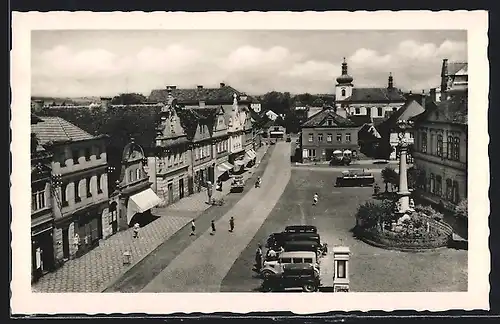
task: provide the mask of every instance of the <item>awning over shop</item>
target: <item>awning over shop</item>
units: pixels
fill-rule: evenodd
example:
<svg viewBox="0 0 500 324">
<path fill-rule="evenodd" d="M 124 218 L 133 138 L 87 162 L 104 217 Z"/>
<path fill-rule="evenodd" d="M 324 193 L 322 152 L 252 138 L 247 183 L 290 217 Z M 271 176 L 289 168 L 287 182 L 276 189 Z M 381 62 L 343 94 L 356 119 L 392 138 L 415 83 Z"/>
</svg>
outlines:
<svg viewBox="0 0 500 324">
<path fill-rule="evenodd" d="M 226 172 L 230 170 L 234 167 L 233 165 L 227 162 L 224 162 L 217 166 L 217 169 L 219 176 Z"/>
<path fill-rule="evenodd" d="M 256 154 L 254 150 L 252 149 L 251 149 L 247 151 L 246 154 L 246 156 L 250 159 L 248 160 L 252 160 L 256 158 Z"/>
<path fill-rule="evenodd" d="M 245 165 L 246 164 L 244 160 L 235 160 L 235 165 L 240 167 Z"/>
<path fill-rule="evenodd" d="M 133 216 L 137 213 L 142 213 L 156 206 L 161 203 L 161 199 L 157 196 L 151 188 L 145 190 L 130 197 L 128 202 L 127 211 L 127 223 L 131 223 L 130 222 Z"/>
</svg>

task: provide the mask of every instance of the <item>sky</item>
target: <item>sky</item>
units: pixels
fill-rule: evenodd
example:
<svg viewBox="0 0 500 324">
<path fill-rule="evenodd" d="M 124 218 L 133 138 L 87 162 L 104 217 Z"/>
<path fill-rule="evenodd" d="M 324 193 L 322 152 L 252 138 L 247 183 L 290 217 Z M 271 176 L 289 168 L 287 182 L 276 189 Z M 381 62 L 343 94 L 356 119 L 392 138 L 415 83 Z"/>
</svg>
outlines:
<svg viewBox="0 0 500 324">
<path fill-rule="evenodd" d="M 467 61 L 467 31 L 407 31 L 388 30 L 384 31 L 300 30 L 157 30 L 54 30 L 50 31 L 33 31 L 31 41 L 31 87 L 33 96 L 79 97 L 84 96 L 110 96 L 128 92 L 138 92 L 147 96 L 154 89 L 161 89 L 169 85 L 191 88 L 201 85 L 205 87 L 217 87 L 223 82 L 242 92 L 253 95 L 262 94 L 271 91 L 288 91 L 293 94 L 304 93 L 334 93 L 336 79 L 341 73 L 341 64 L 345 56 L 355 87 L 386 87 L 389 73 L 393 74 L 395 86 L 406 91 L 411 90 L 420 92 L 439 85 L 442 60 L 446 57 L 450 61 Z"/>
</svg>

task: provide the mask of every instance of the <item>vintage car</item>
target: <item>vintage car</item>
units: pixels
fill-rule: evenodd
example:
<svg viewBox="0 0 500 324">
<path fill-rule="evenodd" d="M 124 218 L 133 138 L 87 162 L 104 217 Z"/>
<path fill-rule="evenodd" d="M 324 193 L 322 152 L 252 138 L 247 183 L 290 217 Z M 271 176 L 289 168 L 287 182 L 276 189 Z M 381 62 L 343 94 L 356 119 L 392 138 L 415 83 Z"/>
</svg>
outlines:
<svg viewBox="0 0 500 324">
<path fill-rule="evenodd" d="M 267 259 L 264 261 L 262 269 L 260 273 L 264 278 L 270 275 L 281 273 L 283 269 L 283 265 L 290 264 L 304 264 L 313 265 L 319 274 L 320 272 L 319 267 L 319 263 L 316 252 L 311 251 L 291 251 L 280 253 L 276 259 Z"/>
<path fill-rule="evenodd" d="M 351 151 L 347 150 L 343 152 L 339 150 L 335 150 L 332 154 L 332 157 L 330 161 L 330 166 L 349 165 L 351 164 L 352 160 L 352 156 Z"/>
<path fill-rule="evenodd" d="M 375 182 L 375 178 L 371 173 L 360 170 L 350 170 L 346 171 L 342 171 L 342 176 L 336 178 L 336 186 L 338 187 L 361 186 L 361 187 L 366 186 L 372 186 Z"/>
<path fill-rule="evenodd" d="M 286 251 L 291 249 L 299 251 L 301 244 L 305 251 L 311 251 L 310 244 L 314 245 L 316 249 L 314 251 L 318 252 L 318 255 L 326 255 L 328 250 L 326 242 L 325 245 L 321 243 L 320 235 L 318 233 L 310 232 L 301 232 L 297 233 L 291 232 L 282 232 L 278 233 L 272 233 L 268 238 L 266 243 L 266 247 L 271 248 L 277 250 L 282 246 Z M 291 242 L 302 242 L 302 243 L 293 245 Z M 284 246 L 288 243 L 288 247 Z M 308 241 L 309 245 L 305 243 Z"/>
<path fill-rule="evenodd" d="M 243 176 L 239 175 L 235 176 L 234 176 L 232 181 L 231 183 L 231 187 L 230 191 L 233 192 L 242 192 L 244 188 L 244 183 Z"/>
<path fill-rule="evenodd" d="M 319 274 L 316 270 L 313 265 L 304 263 L 299 264 L 284 264 L 281 272 L 265 277 L 261 287 L 263 292 L 283 291 L 289 288 L 302 288 L 302 291 L 307 292 L 314 292 L 318 290 L 321 284 Z"/>
</svg>

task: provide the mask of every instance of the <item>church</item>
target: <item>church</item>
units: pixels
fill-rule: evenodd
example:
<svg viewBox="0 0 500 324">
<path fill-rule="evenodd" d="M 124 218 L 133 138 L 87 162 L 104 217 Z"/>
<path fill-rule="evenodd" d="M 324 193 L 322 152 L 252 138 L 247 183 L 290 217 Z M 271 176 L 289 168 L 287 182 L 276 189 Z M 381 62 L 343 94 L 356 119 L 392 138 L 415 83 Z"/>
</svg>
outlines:
<svg viewBox="0 0 500 324">
<path fill-rule="evenodd" d="M 348 74 L 348 66 L 345 57 L 342 66 L 342 74 L 336 79 L 337 83 L 335 87 L 335 101 L 336 109 L 338 114 L 345 117 L 356 116 L 367 116 L 368 122 L 372 122 L 377 119 L 382 119 L 389 113 L 396 111 L 405 104 L 406 99 L 401 90 L 394 86 L 394 79 L 391 73 L 389 73 L 388 82 L 386 87 L 379 87 L 359 88 L 355 87 L 353 82 L 354 78 Z"/>
</svg>

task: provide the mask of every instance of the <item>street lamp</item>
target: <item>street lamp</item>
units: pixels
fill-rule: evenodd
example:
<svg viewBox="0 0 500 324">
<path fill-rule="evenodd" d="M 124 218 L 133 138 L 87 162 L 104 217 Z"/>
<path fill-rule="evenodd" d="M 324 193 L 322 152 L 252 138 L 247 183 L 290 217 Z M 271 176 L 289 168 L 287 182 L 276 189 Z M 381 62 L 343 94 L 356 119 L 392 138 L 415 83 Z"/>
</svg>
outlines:
<svg viewBox="0 0 500 324">
<path fill-rule="evenodd" d="M 409 141 L 406 136 L 408 130 L 413 127 L 413 122 L 409 120 L 399 120 L 397 123 L 397 129 L 399 141 L 398 144 L 400 150 L 399 163 L 399 189 L 398 193 L 399 199 L 398 208 L 398 212 L 404 214 L 409 210 L 409 201 L 410 191 L 408 190 L 407 167 L 407 154 L 409 143 Z"/>
</svg>

